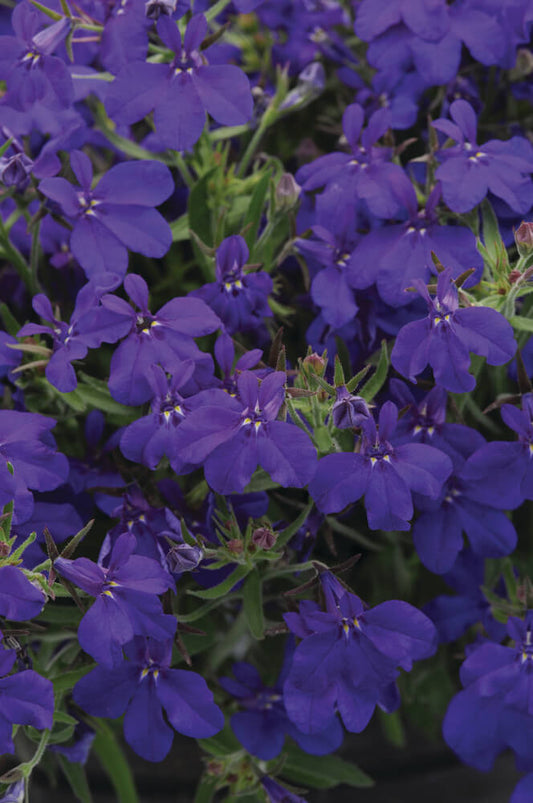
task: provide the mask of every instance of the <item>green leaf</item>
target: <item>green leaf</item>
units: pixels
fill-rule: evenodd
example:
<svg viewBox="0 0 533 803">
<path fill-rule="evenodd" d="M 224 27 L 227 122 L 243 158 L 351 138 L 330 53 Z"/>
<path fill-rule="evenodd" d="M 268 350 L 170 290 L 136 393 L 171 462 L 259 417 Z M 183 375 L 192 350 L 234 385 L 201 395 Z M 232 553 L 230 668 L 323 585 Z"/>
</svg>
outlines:
<svg viewBox="0 0 533 803">
<path fill-rule="evenodd" d="M 78 681 L 95 667 L 92 665 L 88 665 L 76 670 L 73 670 L 68 672 L 64 672 L 58 677 L 52 679 L 55 694 L 58 696 L 71 690 Z"/>
<path fill-rule="evenodd" d="M 117 794 L 117 803 L 139 803 L 139 800 L 130 768 L 122 750 L 111 728 L 101 720 L 90 719 L 97 732 L 93 743 L 93 747 L 103 768 L 107 773 Z"/>
<path fill-rule="evenodd" d="M 276 547 L 281 547 L 286 545 L 287 543 L 304 524 L 310 514 L 314 503 L 311 499 L 305 507 L 293 522 L 277 534 Z"/>
<path fill-rule="evenodd" d="M 190 239 L 189 231 L 190 227 L 189 218 L 187 214 L 184 214 L 180 217 L 171 223 L 170 227 L 172 234 L 172 238 L 173 242 L 185 241 Z"/>
<path fill-rule="evenodd" d="M 334 371 L 334 383 L 336 387 L 343 386 L 345 385 L 345 377 L 344 372 L 341 361 L 338 354 L 335 356 Z"/>
<path fill-rule="evenodd" d="M 274 482 L 263 469 L 259 469 L 254 474 L 249 484 L 244 489 L 243 493 L 249 493 L 274 489 L 279 487 L 278 483 Z"/>
<path fill-rule="evenodd" d="M 519 316 L 515 316 L 510 319 L 511 326 L 516 329 L 521 331 L 532 332 L 533 334 L 533 320 L 531 319 Z"/>
<path fill-rule="evenodd" d="M 324 390 L 331 396 L 335 396 L 336 394 L 335 388 L 328 383 L 321 377 L 316 374 L 311 374 L 311 381 L 315 382 Z"/>
<path fill-rule="evenodd" d="M 400 714 L 396 711 L 389 714 L 378 707 L 378 713 L 384 733 L 388 741 L 397 747 L 405 747 L 406 743 L 406 738 L 405 731 Z"/>
<path fill-rule="evenodd" d="M 384 384 L 387 377 L 389 366 L 389 358 L 386 340 L 382 340 L 381 351 L 376 371 L 360 390 L 360 394 L 368 403 L 372 401 Z"/>
<path fill-rule="evenodd" d="M 245 616 L 250 630 L 255 639 L 259 640 L 264 638 L 264 621 L 262 591 L 262 581 L 256 568 L 248 576 L 244 584 L 243 591 L 243 603 Z"/>
<path fill-rule="evenodd" d="M 81 803 L 92 803 L 92 798 L 84 767 L 78 763 L 73 763 L 69 761 L 62 756 L 58 754 L 57 757 L 59 764 L 77 800 Z"/>
<path fill-rule="evenodd" d="M 291 745 L 287 750 L 287 759 L 282 769 L 282 775 L 297 784 L 318 789 L 327 789 L 335 787 L 340 784 L 345 784 L 358 788 L 371 787 L 374 782 L 369 776 L 356 766 L 334 755 L 322 756 L 313 756 L 305 753 L 295 746 Z"/>
<path fill-rule="evenodd" d="M 62 15 L 55 11 L 40 3 L 35 0 L 30 0 L 32 4 L 39 10 L 46 15 L 55 21 L 63 20 L 63 15 Z"/>
<path fill-rule="evenodd" d="M 497 255 L 499 244 L 501 240 L 497 217 L 489 201 L 485 199 L 481 205 L 484 245 L 491 255 Z"/>
<path fill-rule="evenodd" d="M 78 374 L 80 381 L 77 388 L 73 393 L 77 393 L 78 397 L 86 404 L 91 406 L 104 412 L 119 417 L 125 421 L 131 421 L 136 420 L 139 416 L 139 409 L 120 404 L 111 397 L 108 386 L 106 382 L 87 375 L 80 371 Z"/>
<path fill-rule="evenodd" d="M 223 757 L 241 751 L 242 747 L 235 736 L 230 726 L 227 723 L 224 728 L 217 734 L 209 738 L 197 740 L 200 747 L 212 755 L 218 757 Z"/>
<path fill-rule="evenodd" d="M 21 326 L 17 321 L 7 304 L 2 302 L 0 305 L 0 313 L 6 332 L 12 336 L 16 336 L 17 332 L 20 330 Z"/>
<path fill-rule="evenodd" d="M 217 778 L 213 776 L 204 775 L 201 780 L 197 788 L 194 800 L 194 803 L 210 803 L 213 801 L 216 790 L 217 782 Z"/>
<path fill-rule="evenodd" d="M 263 174 L 256 185 L 250 199 L 247 211 L 243 221 L 243 229 L 249 226 L 244 235 L 244 238 L 250 251 L 250 261 L 253 262 L 253 252 L 261 220 L 271 176 L 269 171 Z"/>
<path fill-rule="evenodd" d="M 219 171 L 217 166 L 206 173 L 194 186 L 189 195 L 188 208 L 189 228 L 196 233 L 199 238 L 208 246 L 213 247 L 214 243 L 212 224 L 212 217 L 209 202 L 211 195 L 209 186 Z"/>
<path fill-rule="evenodd" d="M 232 589 L 234 585 L 248 575 L 251 569 L 248 566 L 241 565 L 236 567 L 226 579 L 220 584 L 214 587 L 195 591 L 190 589 L 187 593 L 193 596 L 209 600 L 216 599 L 228 593 Z"/>
</svg>

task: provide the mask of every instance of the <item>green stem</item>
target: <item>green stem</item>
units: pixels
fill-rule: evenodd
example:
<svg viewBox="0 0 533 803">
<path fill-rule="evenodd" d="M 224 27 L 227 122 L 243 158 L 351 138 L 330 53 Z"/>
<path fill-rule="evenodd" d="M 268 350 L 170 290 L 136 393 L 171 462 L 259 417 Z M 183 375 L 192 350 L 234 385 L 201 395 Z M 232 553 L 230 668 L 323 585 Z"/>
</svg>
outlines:
<svg viewBox="0 0 533 803">
<path fill-rule="evenodd" d="M 25 259 L 15 246 L 10 242 L 8 233 L 3 222 L 0 217 L 0 244 L 8 261 L 12 263 L 20 277 L 23 281 L 32 296 L 38 293 L 40 288 Z"/>
<path fill-rule="evenodd" d="M 231 0 L 218 0 L 205 14 L 207 21 L 210 22 L 214 19 L 230 4 Z"/>
<path fill-rule="evenodd" d="M 245 151 L 237 172 L 237 177 L 243 178 L 254 155 L 260 141 L 263 135 L 269 126 L 269 122 L 265 123 L 266 113 L 262 119 L 260 124 L 253 135 Z"/>
<path fill-rule="evenodd" d="M 22 772 L 26 780 L 29 778 L 34 768 L 39 764 L 48 744 L 50 738 L 51 732 L 50 730 L 46 730 L 42 733 L 40 741 L 34 754 L 31 760 L 21 765 L 17 768 Z M 25 803 L 30 803 L 29 792 L 29 786 L 27 782 L 25 785 Z"/>
<path fill-rule="evenodd" d="M 195 182 L 193 177 L 185 161 L 182 156 L 179 152 L 175 152 L 174 157 L 175 166 L 176 166 L 185 184 L 189 190 L 193 188 Z"/>
</svg>

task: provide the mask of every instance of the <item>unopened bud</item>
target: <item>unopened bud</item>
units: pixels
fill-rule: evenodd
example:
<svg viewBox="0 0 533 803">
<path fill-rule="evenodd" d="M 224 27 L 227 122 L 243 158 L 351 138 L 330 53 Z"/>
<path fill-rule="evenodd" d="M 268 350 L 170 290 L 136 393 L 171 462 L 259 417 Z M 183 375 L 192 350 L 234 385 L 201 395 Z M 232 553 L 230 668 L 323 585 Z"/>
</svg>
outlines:
<svg viewBox="0 0 533 803">
<path fill-rule="evenodd" d="M 274 546 L 277 540 L 277 535 L 271 530 L 265 527 L 257 528 L 252 536 L 252 542 L 261 549 L 268 550 Z"/>
<path fill-rule="evenodd" d="M 176 11 L 176 0 L 148 0 L 145 4 L 145 9 L 146 17 L 150 19 L 158 20 L 161 15 L 165 15 L 170 16 Z"/>
<path fill-rule="evenodd" d="M 167 561 L 170 571 L 174 573 L 178 573 L 187 571 L 191 571 L 197 567 L 203 558 L 203 552 L 201 548 L 185 543 L 173 545 L 167 554 Z"/>
<path fill-rule="evenodd" d="M 243 553 L 244 546 L 242 540 L 238 539 L 232 539 L 227 542 L 227 548 L 232 552 L 237 555 Z"/>
<path fill-rule="evenodd" d="M 529 255 L 533 252 L 533 223 L 523 221 L 520 225 L 518 229 L 514 232 L 515 240 L 520 256 L 525 257 Z"/>
<path fill-rule="evenodd" d="M 360 396 L 356 396 L 351 394 L 344 385 L 336 388 L 336 400 L 332 408 L 332 417 L 335 427 L 339 429 L 347 429 L 360 427 L 364 421 L 370 417 L 370 411 L 366 401 Z"/>
<path fill-rule="evenodd" d="M 18 153 L 8 158 L 0 158 L 0 180 L 6 187 L 14 187 L 21 192 L 25 190 L 30 181 L 30 174 L 34 164 L 32 160 L 23 153 Z"/>
<path fill-rule="evenodd" d="M 327 365 L 327 361 L 317 353 L 315 352 L 307 355 L 304 359 L 302 363 L 306 370 L 306 372 L 314 373 L 322 377 Z"/>
<path fill-rule="evenodd" d="M 276 200 L 280 208 L 285 209 L 291 209 L 296 205 L 301 191 L 301 187 L 297 183 L 291 173 L 283 173 L 277 185 L 275 192 Z"/>
</svg>

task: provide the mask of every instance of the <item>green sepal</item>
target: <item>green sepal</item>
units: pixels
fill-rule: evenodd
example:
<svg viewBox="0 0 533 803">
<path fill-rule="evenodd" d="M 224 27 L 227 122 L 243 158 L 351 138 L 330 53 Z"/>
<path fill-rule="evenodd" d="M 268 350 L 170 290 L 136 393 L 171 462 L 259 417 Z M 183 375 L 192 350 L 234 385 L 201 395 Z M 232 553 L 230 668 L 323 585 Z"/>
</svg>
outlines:
<svg viewBox="0 0 533 803">
<path fill-rule="evenodd" d="M 386 340 L 382 340 L 381 349 L 379 360 L 375 372 L 360 390 L 360 394 L 369 404 L 383 386 L 386 380 L 390 363 Z"/>
</svg>

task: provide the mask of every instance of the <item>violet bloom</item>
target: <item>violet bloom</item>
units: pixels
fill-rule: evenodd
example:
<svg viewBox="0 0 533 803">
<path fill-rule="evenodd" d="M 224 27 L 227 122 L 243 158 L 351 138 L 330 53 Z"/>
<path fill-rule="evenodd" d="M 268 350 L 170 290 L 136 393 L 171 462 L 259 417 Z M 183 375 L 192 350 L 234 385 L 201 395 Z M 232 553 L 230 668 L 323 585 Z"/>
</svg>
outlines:
<svg viewBox="0 0 533 803">
<path fill-rule="evenodd" d="M 304 733 L 297 728 L 287 715 L 283 698 L 283 684 L 288 674 L 294 651 L 294 639 L 292 635 L 287 646 L 284 663 L 279 678 L 274 686 L 265 686 L 257 669 L 248 663 L 240 662 L 233 665 L 232 669 L 235 679 L 226 677 L 220 679 L 220 685 L 239 701 L 240 710 L 231 716 L 231 726 L 237 738 L 247 751 L 264 761 L 268 761 L 278 756 L 282 749 L 287 735 L 297 742 L 301 749 L 312 755 L 324 755 L 335 751 L 342 743 L 343 731 L 339 721 L 336 717 L 324 731 L 314 734 Z"/>
<path fill-rule="evenodd" d="M 263 322 L 263 317 L 273 317 L 268 303 L 268 296 L 272 292 L 273 282 L 270 276 L 264 271 L 254 273 L 244 272 L 249 255 L 249 251 L 245 241 L 241 236 L 234 235 L 223 240 L 216 252 L 216 282 L 206 284 L 188 295 L 202 299 L 218 316 L 229 334 L 257 329 Z"/>
<path fill-rule="evenodd" d="M 452 699 L 443 722 L 443 734 L 447 743 L 460 757 L 463 762 L 480 770 L 487 771 L 491 768 L 497 755 L 508 747 L 514 751 L 518 770 L 533 771 L 533 704 L 531 694 L 531 680 L 533 672 L 533 611 L 526 611 L 525 621 L 511 616 L 507 624 L 507 634 L 514 642 L 514 646 L 504 646 L 492 643 L 483 643 L 470 651 L 460 670 L 461 681 L 465 688 Z"/>
<path fill-rule="evenodd" d="M 220 321 L 201 299 L 175 298 L 166 303 L 155 315 L 148 309 L 149 293 L 147 283 L 137 274 L 128 274 L 124 281 L 124 287 L 138 311 L 120 297 L 106 294 L 102 299 L 102 310 L 97 313 L 101 320 L 109 323 L 105 338 L 105 342 L 114 342 L 122 337 L 126 338 L 117 348 L 112 358 L 109 384 L 110 392 L 117 401 L 131 405 L 138 405 L 152 398 L 153 391 L 148 381 L 150 366 L 160 364 L 167 372 L 174 373 L 184 361 L 193 359 L 195 367 L 192 383 L 197 388 L 200 383 L 208 384 L 211 380 L 213 367 L 212 358 L 199 350 L 192 338 L 212 333 L 220 326 Z"/>
<path fill-rule="evenodd" d="M 453 281 L 451 268 L 447 268 L 438 277 L 436 297 L 432 298 L 424 284 L 417 279 L 413 283 L 428 305 L 428 317 L 406 324 L 399 332 L 391 356 L 391 362 L 398 372 L 416 384 L 416 377 L 430 364 L 433 370 L 435 381 L 447 390 L 460 393 L 473 390 L 476 384 L 475 379 L 469 372 L 470 358 L 469 351 L 484 357 L 490 365 L 500 365 L 509 361 L 515 354 L 516 344 L 511 325 L 498 311 L 487 307 L 475 306 L 459 309 L 458 291 Z"/>
<path fill-rule="evenodd" d="M 130 124 L 141 120 L 153 110 L 157 140 L 163 148 L 170 148 L 181 151 L 192 148 L 199 138 L 205 125 L 206 111 L 221 125 L 241 125 L 248 121 L 252 113 L 253 102 L 248 79 L 241 69 L 232 65 L 207 65 L 206 50 L 200 50 L 208 31 L 207 21 L 203 14 L 196 14 L 189 21 L 182 44 L 181 34 L 175 22 L 167 16 L 161 16 L 157 24 L 158 33 L 164 45 L 175 54 L 170 64 L 156 64 L 137 61 L 130 62 L 122 69 L 109 89 L 106 99 L 106 109 L 111 118 L 122 124 Z"/>
<path fill-rule="evenodd" d="M 520 197 L 520 190 L 530 182 L 529 176 L 533 169 L 533 147 L 524 137 L 514 137 L 507 141 L 491 140 L 481 145 L 477 145 L 477 122 L 474 110 L 467 101 L 460 99 L 453 102 L 450 107 L 450 115 L 454 121 L 439 119 L 433 122 L 433 126 L 458 142 L 452 148 L 440 150 L 437 154 L 442 163 L 438 168 L 435 175 L 441 181 L 444 201 L 455 212 L 464 213 L 472 209 L 483 200 L 489 191 L 507 203 L 515 212 L 524 213 L 530 208 Z"/>
<path fill-rule="evenodd" d="M 510 799 L 510 803 L 529 803 L 533 798 L 533 772 L 530 772 L 519 781 Z"/>
<path fill-rule="evenodd" d="M 388 305 L 397 306 L 409 304 L 413 299 L 412 293 L 406 291 L 416 278 L 426 283 L 436 271 L 432 257 L 432 251 L 438 256 L 441 262 L 451 268 L 454 278 L 463 273 L 466 267 L 476 267 L 476 273 L 468 279 L 467 287 L 478 283 L 484 262 L 477 250 L 473 233 L 467 227 L 442 225 L 438 220 L 437 207 L 441 197 L 441 187 L 438 183 L 429 196 L 425 209 L 419 211 L 414 187 L 406 176 L 402 175 L 395 184 L 396 195 L 409 214 L 406 222 L 375 229 L 360 239 L 351 256 L 348 269 L 352 286 L 358 288 L 368 287 L 375 282 L 380 296 Z"/>
<path fill-rule="evenodd" d="M 513 442 L 505 441 L 493 441 L 480 448 L 470 458 L 465 465 L 463 476 L 471 483 L 473 496 L 479 503 L 489 505 L 497 498 L 500 504 L 508 508 L 516 508 L 526 499 L 533 499 L 533 394 L 529 393 L 522 396 L 522 411 L 509 404 L 502 405 L 501 415 L 506 425 L 518 434 L 518 440 Z"/>
<path fill-rule="evenodd" d="M 18 334 L 19 338 L 39 334 L 51 335 L 53 340 L 53 353 L 45 369 L 45 375 L 49 382 L 61 392 L 71 392 L 78 386 L 75 370 L 71 364 L 73 360 L 83 359 L 87 354 L 89 348 L 97 348 L 102 344 L 105 323 L 100 315 L 95 326 L 93 313 L 102 294 L 116 289 L 121 279 L 111 274 L 100 279 L 98 288 L 94 282 L 90 282 L 79 291 L 76 300 L 76 304 L 69 323 L 57 319 L 54 314 L 51 303 L 45 295 L 39 294 L 34 297 L 32 303 L 34 311 L 44 319 L 51 323 L 52 327 L 30 323 L 22 327 Z"/>
<path fill-rule="evenodd" d="M 172 656 L 172 641 L 158 642 L 136 638 L 125 650 L 127 658 L 112 668 L 98 666 L 76 684 L 73 691 L 73 699 L 84 710 L 93 716 L 111 718 L 116 718 L 124 714 L 124 735 L 127 742 L 138 755 L 150 761 L 161 761 L 170 751 L 174 733 L 163 717 L 163 708 L 170 725 L 179 733 L 196 738 L 207 738 L 220 731 L 224 724 L 224 715 L 213 700 L 213 696 L 203 678 L 195 672 L 170 668 Z"/>
<path fill-rule="evenodd" d="M 73 225 L 70 243 L 71 252 L 90 278 L 106 271 L 124 276 L 127 268 L 129 250 L 151 257 L 162 257 L 172 244 L 172 234 L 164 218 L 153 208 L 163 202 L 173 192 L 174 184 L 169 169 L 161 163 L 153 161 L 122 162 L 109 169 L 96 186 L 92 189 L 93 171 L 89 157 L 81 151 L 73 151 L 70 156 L 71 166 L 80 185 L 77 189 L 64 178 L 44 178 L 38 189 L 48 198 L 59 205 L 63 214 Z"/>
<path fill-rule="evenodd" d="M 336 398 L 331 410 L 331 414 L 334 426 L 339 429 L 347 429 L 358 428 L 362 426 L 363 422 L 370 418 L 371 414 L 367 402 L 360 396 L 354 395 L 349 392 L 344 384 L 336 388 Z"/>
<path fill-rule="evenodd" d="M 67 67 L 61 59 L 51 55 L 67 36 L 71 26 L 70 20 L 66 17 L 42 29 L 43 16 L 32 4 L 24 0 L 14 7 L 11 20 L 15 36 L 0 36 L 0 73 L 6 81 L 8 91 L 3 100 L 17 111 L 28 111 L 36 102 L 52 110 L 60 110 L 69 107 L 73 100 L 74 94 L 72 81 Z"/>
<path fill-rule="evenodd" d="M 178 444 L 177 439 L 178 427 L 195 405 L 194 398 L 190 401 L 182 397 L 178 391 L 191 378 L 195 367 L 191 360 L 183 364 L 169 381 L 160 366 L 152 366 L 152 370 L 148 373 L 147 379 L 152 388 L 153 394 L 150 413 L 136 420 L 123 431 L 120 441 L 121 452 L 129 459 L 155 469 L 164 456 L 168 456 L 171 467 L 177 474 L 188 473 L 193 467 L 182 462 L 177 451 Z"/>
<path fill-rule="evenodd" d="M 57 453 L 55 441 L 50 431 L 57 424 L 54 420 L 39 414 L 8 410 L 1 410 L 0 415 L 0 508 L 14 499 L 14 523 L 21 523 L 30 518 L 33 508 L 33 497 L 30 490 L 46 491 L 56 488 L 66 480 L 69 472 L 68 460 L 63 454 Z M 12 474 L 8 467 L 9 463 L 12 467 Z"/>
<path fill-rule="evenodd" d="M 51 681 L 42 677 L 36 672 L 32 670 L 26 670 L 9 675 L 17 658 L 15 650 L 6 650 L 0 644 L 0 698 L 2 702 L 0 709 L 0 754 L 7 753 L 14 753 L 14 745 L 12 739 L 12 724 L 30 725 L 40 730 L 52 728 L 54 709 L 54 695 Z"/>
<path fill-rule="evenodd" d="M 404 23 L 413 33 L 425 40 L 434 41 L 441 39 L 446 33 L 449 27 L 446 4 L 446 0 L 423 0 L 416 2 L 409 0 L 362 0 L 357 7 L 355 29 L 356 35 L 365 41 L 373 40 L 388 29 L 400 23 Z"/>
<path fill-rule="evenodd" d="M 395 710 L 400 703 L 396 681 L 399 667 L 410 672 L 413 661 L 431 656 L 436 651 L 437 635 L 432 622 L 417 609 L 402 601 L 386 601 L 369 610 L 359 597 L 345 590 L 334 576 L 327 572 L 320 575 L 327 609 L 322 612 L 316 603 L 306 600 L 301 603 L 299 612 L 283 615 L 290 629 L 302 640 L 296 649 L 284 690 L 285 707 L 290 718 L 304 733 L 316 733 L 331 725 L 338 710 L 346 729 L 352 732 L 360 732 L 367 726 L 376 705 L 388 712 Z"/>
<path fill-rule="evenodd" d="M 319 510 L 325 513 L 338 512 L 364 495 L 369 527 L 373 529 L 394 530 L 409 530 L 409 522 L 413 515 L 412 492 L 435 498 L 439 496 L 443 484 L 452 471 L 452 464 L 449 457 L 434 447 L 425 444 L 409 443 L 394 447 L 391 442 L 397 424 L 398 412 L 393 402 L 386 402 L 380 410 L 378 428 L 371 417 L 361 423 L 362 440 L 360 453 L 333 453 L 321 459 L 314 477 L 309 486 L 309 492 L 315 501 Z"/>
<path fill-rule="evenodd" d="M 241 493 L 249 482 L 258 464 L 282 487 L 304 487 L 312 477 L 316 466 L 316 451 L 309 437 L 296 425 L 277 419 L 284 400 L 285 372 L 273 372 L 262 380 L 249 371 L 243 371 L 237 379 L 238 397 L 234 398 L 222 391 L 211 391 L 217 394 L 217 407 L 210 403 L 195 410 L 180 425 L 177 435 L 179 459 L 198 465 L 203 462 L 206 479 L 211 488 L 220 494 Z"/>
<path fill-rule="evenodd" d="M 306 803 L 305 799 L 284 787 L 274 779 L 264 775 L 260 780 L 263 789 L 267 796 L 268 803 Z"/>
<path fill-rule="evenodd" d="M 346 107 L 343 117 L 343 128 L 351 153 L 334 152 L 318 158 L 298 171 L 295 177 L 304 192 L 310 192 L 331 184 L 344 192 L 347 202 L 358 200 L 365 201 L 370 211 L 378 217 L 387 218 L 392 216 L 398 211 L 398 202 L 394 194 L 394 185 L 399 176 L 403 174 L 402 168 L 388 161 L 392 155 L 391 148 L 375 147 L 375 142 L 384 135 L 390 126 L 390 116 L 387 110 L 382 109 L 372 115 L 367 126 L 363 131 L 364 111 L 357 103 Z"/>
<path fill-rule="evenodd" d="M 58 558 L 53 565 L 60 574 L 97 599 L 81 620 L 78 631 L 78 639 L 82 648 L 103 665 L 111 666 L 121 659 L 123 645 L 131 641 L 134 635 L 150 636 L 161 641 L 171 638 L 176 628 L 176 619 L 172 616 L 163 614 L 162 607 L 157 595 L 174 587 L 174 581 L 158 562 L 144 556 L 132 554 L 137 543 L 132 533 L 125 533 L 118 538 L 111 552 L 108 568 L 101 566 L 84 557 L 73 560 Z"/>
<path fill-rule="evenodd" d="M 7 566 L 0 567 L 0 615 L 9 620 L 22 621 L 28 620 L 38 616 L 42 609 L 46 600 L 44 591 L 32 583 L 18 566 Z"/>
</svg>

